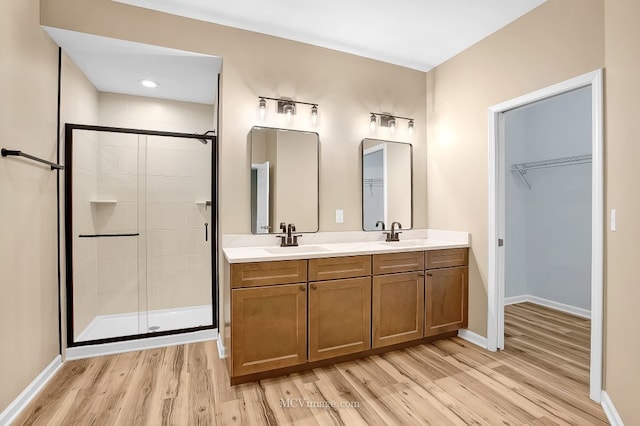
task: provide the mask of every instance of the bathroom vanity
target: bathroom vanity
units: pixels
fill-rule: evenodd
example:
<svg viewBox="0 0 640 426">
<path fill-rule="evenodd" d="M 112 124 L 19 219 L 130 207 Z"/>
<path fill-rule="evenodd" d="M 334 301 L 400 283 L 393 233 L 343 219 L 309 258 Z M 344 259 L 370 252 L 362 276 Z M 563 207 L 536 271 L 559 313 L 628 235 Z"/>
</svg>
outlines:
<svg viewBox="0 0 640 426">
<path fill-rule="evenodd" d="M 224 325 L 221 332 L 231 383 L 235 384 L 289 373 L 414 345 L 437 339 L 457 335 L 457 330 L 467 327 L 468 276 L 468 233 L 454 233 L 458 237 L 450 240 L 429 238 L 428 234 L 394 243 L 374 241 L 312 243 L 295 247 L 225 247 L 224 299 L 222 317 Z"/>
</svg>

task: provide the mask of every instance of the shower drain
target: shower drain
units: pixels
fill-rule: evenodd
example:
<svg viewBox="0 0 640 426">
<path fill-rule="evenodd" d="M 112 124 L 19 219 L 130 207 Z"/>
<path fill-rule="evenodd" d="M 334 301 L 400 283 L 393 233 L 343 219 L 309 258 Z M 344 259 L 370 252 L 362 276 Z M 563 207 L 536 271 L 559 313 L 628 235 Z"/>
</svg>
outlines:
<svg viewBox="0 0 640 426">
<path fill-rule="evenodd" d="M 160 326 L 151 326 L 147 328 L 149 329 L 147 330 L 152 331 L 156 331 L 160 329 Z"/>
</svg>

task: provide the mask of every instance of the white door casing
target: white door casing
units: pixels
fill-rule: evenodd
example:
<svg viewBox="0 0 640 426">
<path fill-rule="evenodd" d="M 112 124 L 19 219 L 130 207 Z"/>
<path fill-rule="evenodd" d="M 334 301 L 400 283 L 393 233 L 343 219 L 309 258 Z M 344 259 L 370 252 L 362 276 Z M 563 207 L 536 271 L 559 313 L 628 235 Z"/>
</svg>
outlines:
<svg viewBox="0 0 640 426">
<path fill-rule="evenodd" d="M 591 341 L 590 364 L 590 398 L 600 403 L 602 390 L 603 322 L 603 279 L 604 209 L 603 170 L 604 166 L 603 151 L 603 81 L 602 70 L 597 70 L 490 107 L 488 112 L 489 166 L 489 262 L 487 291 L 488 295 L 488 310 L 487 331 L 488 349 L 494 351 L 504 348 L 504 337 L 505 251 L 504 246 L 498 246 L 498 240 L 505 237 L 505 184 L 504 112 L 554 96 L 584 87 L 591 86 L 592 102 L 592 216 L 591 291 Z"/>
</svg>

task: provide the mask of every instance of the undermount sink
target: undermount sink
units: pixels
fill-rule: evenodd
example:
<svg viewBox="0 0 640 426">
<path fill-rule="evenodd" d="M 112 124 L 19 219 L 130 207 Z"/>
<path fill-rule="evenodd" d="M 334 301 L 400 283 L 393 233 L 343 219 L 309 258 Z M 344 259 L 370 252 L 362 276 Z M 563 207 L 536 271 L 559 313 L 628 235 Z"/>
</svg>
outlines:
<svg viewBox="0 0 640 426">
<path fill-rule="evenodd" d="M 427 245 L 427 241 L 423 239 L 414 239 L 410 240 L 390 241 L 379 241 L 379 243 L 389 246 L 398 247 L 419 247 Z"/>
<path fill-rule="evenodd" d="M 302 253 L 309 253 L 326 252 L 330 250 L 320 246 L 306 245 L 301 246 L 279 247 L 265 248 L 264 250 L 271 254 Z"/>
</svg>

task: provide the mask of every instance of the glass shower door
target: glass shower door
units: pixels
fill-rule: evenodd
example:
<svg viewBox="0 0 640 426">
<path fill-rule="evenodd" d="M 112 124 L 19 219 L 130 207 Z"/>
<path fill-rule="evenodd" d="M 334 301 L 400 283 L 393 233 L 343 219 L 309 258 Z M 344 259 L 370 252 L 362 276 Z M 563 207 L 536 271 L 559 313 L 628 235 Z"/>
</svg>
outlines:
<svg viewBox="0 0 640 426">
<path fill-rule="evenodd" d="M 147 327 L 150 332 L 181 329 L 212 325 L 211 228 L 211 155 L 212 143 L 205 140 L 157 136 L 147 136 L 146 141 L 146 228 L 147 271 L 146 284 L 148 306 Z"/>
<path fill-rule="evenodd" d="M 72 202 L 71 233 L 73 240 L 73 319 L 74 341 L 79 342 L 139 334 L 139 313 L 142 302 L 139 296 L 139 262 L 138 249 L 140 241 L 140 233 L 138 220 L 139 192 L 139 135 L 81 130 L 75 130 L 73 139 L 72 166 L 67 172 L 72 174 L 71 197 Z"/>
<path fill-rule="evenodd" d="M 67 284 L 69 310 L 68 335 L 70 344 L 109 339 L 116 340 L 127 336 L 213 326 L 212 245 L 212 141 L 190 137 L 165 136 L 95 130 L 74 129 L 67 155 L 67 191 L 69 198 L 67 203 L 67 254 L 72 261 Z"/>
</svg>

